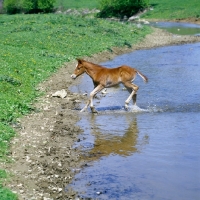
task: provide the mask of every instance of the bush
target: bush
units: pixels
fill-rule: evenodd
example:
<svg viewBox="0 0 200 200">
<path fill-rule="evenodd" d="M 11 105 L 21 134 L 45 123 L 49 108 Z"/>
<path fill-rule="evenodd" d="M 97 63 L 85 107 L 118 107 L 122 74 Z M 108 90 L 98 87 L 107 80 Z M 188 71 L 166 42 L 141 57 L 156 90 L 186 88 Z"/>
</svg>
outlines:
<svg viewBox="0 0 200 200">
<path fill-rule="evenodd" d="M 113 16 L 118 17 L 122 17 L 126 16 L 129 17 L 135 14 L 139 11 L 144 10 L 148 5 L 148 0 L 100 0 L 100 13 L 97 14 L 98 17 L 111 17 Z"/>
<path fill-rule="evenodd" d="M 4 5 L 4 8 L 8 14 L 24 13 L 34 13 L 45 12 L 43 13 L 51 12 L 53 9 L 54 4 L 56 0 L 4 0 L 3 7 Z"/>
<path fill-rule="evenodd" d="M 38 2 L 38 7 L 37 8 L 41 11 L 46 12 L 44 13 L 52 12 L 53 8 L 54 8 L 54 4 L 56 0 L 40 0 L 36 1 Z"/>
<path fill-rule="evenodd" d="M 21 6 L 22 1 L 10 0 L 4 0 L 3 5 L 3 6 L 7 13 L 12 14 L 14 14 L 20 12 L 21 9 L 22 11 L 22 4 Z"/>
</svg>

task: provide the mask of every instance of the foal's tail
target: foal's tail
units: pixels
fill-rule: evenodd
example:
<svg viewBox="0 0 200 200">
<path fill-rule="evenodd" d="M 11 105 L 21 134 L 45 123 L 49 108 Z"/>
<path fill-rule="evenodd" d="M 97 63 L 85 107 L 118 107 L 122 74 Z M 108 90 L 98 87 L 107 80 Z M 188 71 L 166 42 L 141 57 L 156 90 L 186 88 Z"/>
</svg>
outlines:
<svg viewBox="0 0 200 200">
<path fill-rule="evenodd" d="M 140 72 L 137 70 L 136 71 L 137 73 L 144 81 L 146 84 L 148 82 L 148 78 Z"/>
</svg>

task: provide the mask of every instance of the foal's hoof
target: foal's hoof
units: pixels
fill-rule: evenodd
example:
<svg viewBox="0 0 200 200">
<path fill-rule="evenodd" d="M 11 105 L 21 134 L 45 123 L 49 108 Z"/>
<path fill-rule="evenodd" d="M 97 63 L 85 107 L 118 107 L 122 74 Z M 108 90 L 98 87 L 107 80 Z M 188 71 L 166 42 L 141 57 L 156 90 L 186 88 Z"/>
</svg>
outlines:
<svg viewBox="0 0 200 200">
<path fill-rule="evenodd" d="M 126 103 L 124 107 L 127 112 L 128 110 L 128 105 Z"/>
<path fill-rule="evenodd" d="M 94 113 L 98 113 L 98 111 L 93 107 L 91 107 L 91 112 Z"/>
</svg>

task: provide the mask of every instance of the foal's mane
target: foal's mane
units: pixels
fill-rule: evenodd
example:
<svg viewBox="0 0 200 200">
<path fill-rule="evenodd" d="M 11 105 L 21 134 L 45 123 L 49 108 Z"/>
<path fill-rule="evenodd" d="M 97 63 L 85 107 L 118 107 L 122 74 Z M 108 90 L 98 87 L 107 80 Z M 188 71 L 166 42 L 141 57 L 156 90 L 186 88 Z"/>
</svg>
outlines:
<svg viewBox="0 0 200 200">
<path fill-rule="evenodd" d="M 80 58 L 75 59 L 80 63 L 85 63 L 83 62 L 90 64 L 90 65 L 94 65 L 95 67 L 106 68 L 102 66 L 91 62 L 85 60 Z"/>
</svg>

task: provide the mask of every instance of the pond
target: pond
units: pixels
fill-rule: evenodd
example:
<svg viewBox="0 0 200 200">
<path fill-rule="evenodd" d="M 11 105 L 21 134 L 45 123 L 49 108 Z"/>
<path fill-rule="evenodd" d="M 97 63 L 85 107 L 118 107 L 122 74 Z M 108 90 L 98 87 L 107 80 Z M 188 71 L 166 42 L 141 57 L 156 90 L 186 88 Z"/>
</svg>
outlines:
<svg viewBox="0 0 200 200">
<path fill-rule="evenodd" d="M 83 158 L 87 164 L 76 176 L 69 187 L 78 192 L 79 196 L 83 198 L 117 200 L 144 199 L 161 200 L 196 200 L 200 199 L 200 84 L 200 43 L 190 44 L 156 48 L 148 50 L 141 50 L 116 57 L 115 59 L 101 64 L 107 67 L 115 67 L 126 63 L 128 65 L 138 69 L 149 78 L 149 83 L 145 84 L 139 76 L 135 79 L 135 84 L 139 85 L 137 104 L 140 109 L 132 109 L 128 111 L 121 109 L 111 110 L 106 108 L 122 108 L 129 93 L 122 86 L 108 89 L 106 96 L 95 100 L 95 104 L 96 108 L 101 108 L 97 116 L 88 112 L 80 114 L 81 118 L 78 124 L 84 131 L 76 145 L 83 150 Z M 86 75 L 84 75 L 81 84 L 73 88 L 73 92 L 88 93 L 93 89 L 92 80 Z"/>
<path fill-rule="evenodd" d="M 150 25 L 158 28 L 164 29 L 171 33 L 181 35 L 200 35 L 200 25 L 196 24 L 187 23 L 173 22 L 151 22 Z"/>
</svg>

